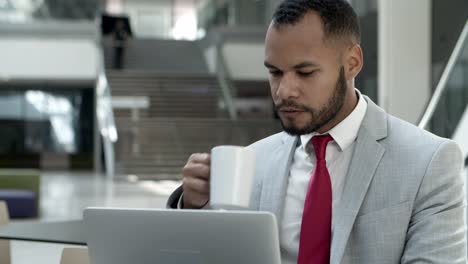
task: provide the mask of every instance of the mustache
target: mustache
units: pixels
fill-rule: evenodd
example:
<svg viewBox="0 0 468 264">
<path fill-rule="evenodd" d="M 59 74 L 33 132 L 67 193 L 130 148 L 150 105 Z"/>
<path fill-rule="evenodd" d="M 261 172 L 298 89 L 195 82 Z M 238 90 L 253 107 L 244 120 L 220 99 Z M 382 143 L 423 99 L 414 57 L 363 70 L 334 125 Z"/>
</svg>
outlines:
<svg viewBox="0 0 468 264">
<path fill-rule="evenodd" d="M 279 104 L 275 104 L 275 109 L 277 112 L 281 111 L 285 109 L 291 108 L 303 111 L 309 112 L 313 112 L 313 109 L 311 109 L 303 105 L 302 105 L 290 100 L 285 100 L 287 101 L 280 102 Z"/>
</svg>

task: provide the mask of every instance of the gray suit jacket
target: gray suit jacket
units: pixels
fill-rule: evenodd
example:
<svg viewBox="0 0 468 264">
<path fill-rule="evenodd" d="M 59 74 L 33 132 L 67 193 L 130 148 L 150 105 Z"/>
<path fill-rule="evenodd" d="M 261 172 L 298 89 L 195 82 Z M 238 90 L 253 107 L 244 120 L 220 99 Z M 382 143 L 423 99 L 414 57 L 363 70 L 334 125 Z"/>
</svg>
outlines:
<svg viewBox="0 0 468 264">
<path fill-rule="evenodd" d="M 433 135 L 399 119 L 387 114 L 366 97 L 368 104 L 367 112 L 357 136 L 355 149 L 346 178 L 344 193 L 336 211 L 334 231 L 332 239 L 330 264 L 361 263 L 445 263 L 450 264 L 467 262 L 466 228 L 466 205 L 465 180 L 462 174 L 462 154 L 457 144 L 452 141 Z M 299 139 L 281 132 L 250 145 L 256 150 L 256 175 L 251 202 L 252 209 L 275 213 L 280 226 L 284 200 L 292 157 Z M 182 191 L 180 187 L 169 199 L 168 206 L 174 207 Z"/>
</svg>

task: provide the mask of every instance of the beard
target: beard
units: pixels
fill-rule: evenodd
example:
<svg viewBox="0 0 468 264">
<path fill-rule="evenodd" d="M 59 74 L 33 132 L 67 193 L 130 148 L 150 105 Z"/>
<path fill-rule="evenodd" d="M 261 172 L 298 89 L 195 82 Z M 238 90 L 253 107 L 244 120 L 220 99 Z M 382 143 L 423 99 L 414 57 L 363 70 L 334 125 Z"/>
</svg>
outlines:
<svg viewBox="0 0 468 264">
<path fill-rule="evenodd" d="M 281 107 L 293 107 L 302 111 L 310 116 L 310 121 L 306 124 L 302 126 L 296 126 L 291 121 L 288 125 L 281 117 L 280 119 L 283 130 L 287 133 L 294 136 L 309 134 L 315 132 L 335 118 L 340 111 L 344 104 L 347 88 L 343 65 L 341 66 L 339 76 L 337 80 L 333 94 L 322 109 L 314 109 L 304 105 L 300 105 L 291 100 L 286 100 L 274 107 L 278 113 Z"/>
</svg>

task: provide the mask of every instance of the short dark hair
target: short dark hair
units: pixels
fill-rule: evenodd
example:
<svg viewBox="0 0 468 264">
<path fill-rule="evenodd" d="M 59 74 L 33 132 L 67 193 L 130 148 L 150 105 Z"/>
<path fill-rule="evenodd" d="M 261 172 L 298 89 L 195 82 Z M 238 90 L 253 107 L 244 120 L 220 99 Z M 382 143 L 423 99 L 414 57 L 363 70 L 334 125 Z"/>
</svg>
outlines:
<svg viewBox="0 0 468 264">
<path fill-rule="evenodd" d="M 299 22 L 308 12 L 313 11 L 317 12 L 321 18 L 326 38 L 330 37 L 335 38 L 340 38 L 344 39 L 349 38 L 354 43 L 360 43 L 361 39 L 361 35 L 358 17 L 349 3 L 345 0 L 284 0 L 276 9 L 273 15 L 272 21 L 274 26 L 278 28 L 284 25 L 293 25 Z"/>
</svg>

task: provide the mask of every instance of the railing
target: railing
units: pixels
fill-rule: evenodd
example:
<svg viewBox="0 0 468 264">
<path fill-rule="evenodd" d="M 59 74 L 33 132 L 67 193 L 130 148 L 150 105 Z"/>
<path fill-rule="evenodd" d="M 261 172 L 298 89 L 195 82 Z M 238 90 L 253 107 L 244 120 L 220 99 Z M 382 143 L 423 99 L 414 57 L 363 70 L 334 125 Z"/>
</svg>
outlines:
<svg viewBox="0 0 468 264">
<path fill-rule="evenodd" d="M 457 41 L 454 49 L 444 70 L 437 86 L 432 97 L 424 114 L 420 121 L 418 126 L 421 128 L 426 129 L 430 121 L 433 117 L 437 107 L 445 91 L 447 90 L 449 79 L 463 50 L 466 46 L 466 39 L 468 35 L 468 19 L 465 24 L 461 34 Z"/>
<path fill-rule="evenodd" d="M 102 138 L 103 145 L 106 175 L 109 179 L 113 178 L 115 174 L 115 156 L 114 143 L 118 141 L 118 136 L 112 106 L 112 101 L 109 84 L 106 76 L 105 69 L 104 56 L 100 37 L 96 36 L 96 47 L 98 64 L 98 77 L 96 83 L 96 111 L 99 133 Z M 99 24 L 99 20 L 97 20 L 97 27 Z M 101 144 L 99 140 L 97 144 Z"/>
<path fill-rule="evenodd" d="M 468 123 L 468 78 L 467 74 L 468 70 L 468 20 L 467 20 L 440 79 L 428 106 L 418 126 L 440 136 L 450 138 L 459 144 L 465 157 L 468 157 Z"/>
<path fill-rule="evenodd" d="M 237 110 L 235 106 L 233 94 L 235 90 L 235 88 L 230 78 L 224 57 L 221 43 L 216 44 L 216 55 L 217 77 L 221 89 L 221 93 L 223 97 L 229 116 L 231 120 L 237 120 Z"/>
</svg>

